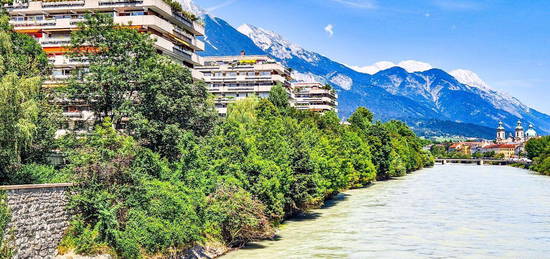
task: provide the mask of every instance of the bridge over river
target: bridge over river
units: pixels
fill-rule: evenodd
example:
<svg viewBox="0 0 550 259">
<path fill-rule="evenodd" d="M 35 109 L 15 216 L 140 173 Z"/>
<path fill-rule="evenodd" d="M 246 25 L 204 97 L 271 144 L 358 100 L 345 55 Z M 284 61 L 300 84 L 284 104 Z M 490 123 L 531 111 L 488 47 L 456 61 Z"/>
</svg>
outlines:
<svg viewBox="0 0 550 259">
<path fill-rule="evenodd" d="M 504 165 L 517 164 L 521 164 L 529 166 L 532 163 L 527 161 L 522 161 L 507 159 L 461 159 L 441 158 L 437 158 L 439 159 L 435 159 L 436 164 L 442 164 L 444 165 L 449 163 L 464 164 L 468 164 L 487 165 L 485 164 L 492 165 Z"/>
</svg>

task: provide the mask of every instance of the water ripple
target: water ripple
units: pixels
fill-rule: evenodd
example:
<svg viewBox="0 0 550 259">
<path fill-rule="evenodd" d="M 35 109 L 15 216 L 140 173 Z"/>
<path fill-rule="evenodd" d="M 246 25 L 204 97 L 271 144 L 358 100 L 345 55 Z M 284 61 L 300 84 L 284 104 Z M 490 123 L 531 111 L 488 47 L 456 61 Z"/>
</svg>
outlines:
<svg viewBox="0 0 550 259">
<path fill-rule="evenodd" d="M 243 249 L 229 254 L 223 258 L 434 258 L 550 258 L 550 177 L 536 175 L 524 170 L 509 167 L 454 165 L 447 165 L 424 170 L 396 181 L 377 183 L 368 188 L 349 191 L 343 197 L 326 208 L 313 211 L 316 220 L 295 220 L 285 223 L 280 231 L 281 240 L 260 242 L 261 249 Z"/>
</svg>

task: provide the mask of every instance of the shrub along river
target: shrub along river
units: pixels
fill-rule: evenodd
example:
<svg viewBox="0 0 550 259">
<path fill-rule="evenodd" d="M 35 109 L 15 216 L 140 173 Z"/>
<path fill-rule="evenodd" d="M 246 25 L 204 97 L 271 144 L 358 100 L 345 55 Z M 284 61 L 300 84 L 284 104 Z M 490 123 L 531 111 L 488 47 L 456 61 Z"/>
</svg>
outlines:
<svg viewBox="0 0 550 259">
<path fill-rule="evenodd" d="M 377 183 L 367 188 L 349 191 L 339 195 L 325 207 L 291 220 L 282 225 L 276 239 L 253 243 L 242 249 L 230 253 L 222 258 L 432 258 L 485 258 L 489 257 L 508 258 L 548 258 L 550 254 L 550 177 L 538 175 L 526 170 L 501 166 L 445 165 L 423 170 L 399 179 Z"/>
</svg>

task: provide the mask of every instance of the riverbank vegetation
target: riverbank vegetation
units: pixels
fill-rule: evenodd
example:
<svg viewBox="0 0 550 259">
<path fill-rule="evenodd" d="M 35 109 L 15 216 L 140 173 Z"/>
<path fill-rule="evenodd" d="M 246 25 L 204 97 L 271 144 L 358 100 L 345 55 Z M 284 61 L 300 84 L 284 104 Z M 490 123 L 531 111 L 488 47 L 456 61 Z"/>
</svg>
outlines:
<svg viewBox="0 0 550 259">
<path fill-rule="evenodd" d="M 525 148 L 529 159 L 533 160 L 533 164 L 531 167 L 531 169 L 545 175 L 550 175 L 550 136 L 543 136 L 545 137 L 536 138 L 529 140 L 526 144 Z"/>
<path fill-rule="evenodd" d="M 403 123 L 398 121 L 382 122 L 374 121 L 372 112 L 360 107 L 349 119 L 349 125 L 341 124 L 336 112 L 322 114 L 297 110 L 290 106 L 286 90 L 280 86 L 273 87 L 269 99 L 251 97 L 229 105 L 227 118 L 218 119 L 204 83 L 194 82 L 188 70 L 158 54 L 148 36 L 130 28 L 115 26 L 108 16 L 97 15 L 88 17 L 73 34 L 71 48 L 75 58 L 85 58 L 90 64 L 87 71 L 75 71 L 73 78 L 66 87 L 41 95 L 29 90 L 24 92 L 36 97 L 24 99 L 39 102 L 48 98 L 88 100 L 97 118 L 93 131 L 84 135 L 69 134 L 53 142 L 48 126 L 40 126 L 39 109 L 28 111 L 29 122 L 21 123 L 12 116 L 8 120 L 14 127 L 0 131 L 0 141 L 5 141 L 15 131 L 25 144 L 3 150 L 1 154 L 12 159 L 0 169 L 24 172 L 26 184 L 51 179 L 77 182 L 70 204 L 76 213 L 59 251 L 74 251 L 79 254 L 110 253 L 122 258 L 176 256 L 192 246 L 220 242 L 227 246 L 238 247 L 252 240 L 273 237 L 274 228 L 286 218 L 319 206 L 342 190 L 363 187 L 374 181 L 397 177 L 433 164 L 433 156 L 422 150 L 423 142 Z M 49 148 L 66 155 L 66 163 L 54 168 L 41 159 L 25 160 L 27 149 L 47 147 L 39 143 L 56 143 Z M 24 78 L 11 78 L 6 85 L 24 82 Z M 1 87 L 0 95 L 13 94 L 11 88 Z M 11 174 L 5 173 L 6 182 L 13 182 Z M 0 99 L 0 107 L 13 104 Z M 38 92 L 40 80 L 31 84 Z"/>
</svg>

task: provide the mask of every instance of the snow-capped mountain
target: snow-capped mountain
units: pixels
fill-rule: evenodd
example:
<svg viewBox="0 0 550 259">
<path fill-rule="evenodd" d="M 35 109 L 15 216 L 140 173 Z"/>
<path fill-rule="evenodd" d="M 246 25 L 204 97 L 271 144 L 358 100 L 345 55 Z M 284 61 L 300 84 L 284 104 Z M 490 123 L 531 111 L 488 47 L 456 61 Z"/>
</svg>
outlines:
<svg viewBox="0 0 550 259">
<path fill-rule="evenodd" d="M 461 69 L 452 70 L 449 74 L 456 78 L 459 82 L 470 86 L 477 87 L 484 90 L 490 90 L 489 86 L 474 72 L 469 70 Z"/>
<path fill-rule="evenodd" d="M 341 117 L 346 118 L 359 106 L 365 106 L 374 112 L 378 119 L 384 120 L 395 119 L 404 120 L 414 127 L 420 125 L 445 128 L 450 135 L 469 124 L 473 130 L 480 133 L 476 136 L 491 137 L 486 134 L 502 120 L 509 129 L 513 128 L 518 120 L 528 123 L 533 123 L 541 133 L 550 133 L 550 116 L 539 112 L 524 105 L 517 99 L 492 89 L 478 76 L 473 72 L 465 70 L 456 70 L 449 73 L 423 62 L 411 60 L 398 63 L 387 62 L 379 62 L 371 66 L 363 67 L 351 67 L 334 61 L 322 55 L 305 49 L 274 32 L 251 25 L 241 25 L 237 30 L 222 19 L 208 15 L 204 16 L 206 26 L 206 49 L 202 55 L 238 55 L 242 49 L 249 54 L 267 54 L 293 69 L 293 77 L 298 80 L 307 81 L 316 81 L 332 84 L 339 93 L 339 110 Z"/>
<path fill-rule="evenodd" d="M 402 61 L 396 64 L 390 61 L 381 61 L 369 66 L 362 67 L 356 66 L 351 66 L 349 67 L 359 72 L 370 74 L 372 75 L 384 70 L 394 67 L 400 67 L 404 69 L 409 73 L 426 71 L 433 68 L 430 64 L 424 62 L 413 60 L 405 60 L 407 61 Z"/>
<path fill-rule="evenodd" d="M 199 16 L 205 15 L 207 12 L 203 9 L 198 6 L 191 0 L 177 0 L 181 5 L 183 9 L 196 15 Z"/>
</svg>

